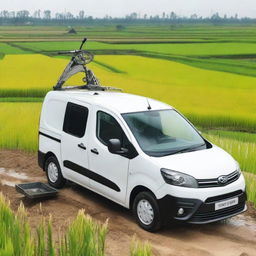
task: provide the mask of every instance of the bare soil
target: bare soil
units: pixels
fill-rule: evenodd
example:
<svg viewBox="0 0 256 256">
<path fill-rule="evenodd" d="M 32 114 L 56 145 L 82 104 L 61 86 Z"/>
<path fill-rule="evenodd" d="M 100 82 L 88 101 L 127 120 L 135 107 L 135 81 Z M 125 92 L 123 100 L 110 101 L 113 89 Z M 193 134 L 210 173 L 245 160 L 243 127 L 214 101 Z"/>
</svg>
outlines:
<svg viewBox="0 0 256 256">
<path fill-rule="evenodd" d="M 186 224 L 167 227 L 157 233 L 149 233 L 139 228 L 135 222 L 130 212 L 122 207 L 86 189 L 74 184 L 68 184 L 64 189 L 60 191 L 58 197 L 50 200 L 41 201 L 30 201 L 26 199 L 20 194 L 16 192 L 14 184 L 35 181 L 39 181 L 46 182 L 45 173 L 37 166 L 37 158 L 36 154 L 25 153 L 20 151 L 2 150 L 0 153 L 0 190 L 11 202 L 11 206 L 15 211 L 21 202 L 23 202 L 28 211 L 31 225 L 35 227 L 38 223 L 42 215 L 47 216 L 52 214 L 55 235 L 65 230 L 68 223 L 76 216 L 79 209 L 83 209 L 97 221 L 104 222 L 109 218 L 109 230 L 107 238 L 107 255 L 114 256 L 122 256 L 129 255 L 130 242 L 135 233 L 140 240 L 147 240 L 152 244 L 153 250 L 155 256 L 175 256 L 179 255 L 200 256 L 256 256 L 256 211 L 249 203 L 247 212 L 226 221 L 205 225 L 190 225 Z"/>
</svg>

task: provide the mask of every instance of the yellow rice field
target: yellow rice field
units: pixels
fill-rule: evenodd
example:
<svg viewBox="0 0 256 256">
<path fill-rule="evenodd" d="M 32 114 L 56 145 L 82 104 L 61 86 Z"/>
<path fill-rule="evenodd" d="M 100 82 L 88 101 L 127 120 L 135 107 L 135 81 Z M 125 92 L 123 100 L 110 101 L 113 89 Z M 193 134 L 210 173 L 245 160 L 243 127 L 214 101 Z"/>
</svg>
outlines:
<svg viewBox="0 0 256 256">
<path fill-rule="evenodd" d="M 38 130 L 39 118 L 41 107 L 41 103 L 0 103 L 0 148 L 16 149 L 20 149 L 30 151 L 37 151 L 38 134 Z"/>
<path fill-rule="evenodd" d="M 215 71 L 209 71 L 170 61 L 136 56 L 120 56 L 109 55 L 105 56 L 101 55 L 94 58 L 98 61 L 125 73 L 120 73 L 114 72 L 107 68 L 96 63 L 89 64 L 103 85 L 113 86 L 122 88 L 127 92 L 148 96 L 166 102 L 180 110 L 187 115 L 193 121 L 202 126 L 211 127 L 212 125 L 220 127 L 227 126 L 232 129 L 254 131 L 256 130 L 256 78 Z M 57 80 L 68 61 L 67 59 L 54 58 L 38 54 L 33 54 L 29 55 L 7 55 L 0 62 L 0 90 L 37 90 L 41 89 L 50 90 Z M 68 84 L 82 84 L 81 76 L 77 76 L 72 80 Z"/>
</svg>

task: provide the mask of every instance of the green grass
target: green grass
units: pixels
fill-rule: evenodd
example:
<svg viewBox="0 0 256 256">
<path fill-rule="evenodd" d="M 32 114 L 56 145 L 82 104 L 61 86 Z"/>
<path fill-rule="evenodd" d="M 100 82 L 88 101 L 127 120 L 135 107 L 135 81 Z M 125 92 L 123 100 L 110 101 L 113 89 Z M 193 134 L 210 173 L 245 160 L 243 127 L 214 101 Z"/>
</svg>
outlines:
<svg viewBox="0 0 256 256">
<path fill-rule="evenodd" d="M 142 52 L 158 53 L 162 54 L 188 56 L 210 56 L 227 55 L 231 55 L 256 54 L 256 44 L 252 43 L 213 43 L 184 43 L 186 44 L 178 43 L 141 43 L 137 44 L 133 43 L 125 44 L 104 43 L 100 42 L 90 41 L 86 43 L 85 48 L 89 50 L 136 50 Z M 13 43 L 13 45 L 24 47 L 30 50 L 39 52 L 44 51 L 72 50 L 78 48 L 80 44 L 80 41 L 70 42 L 66 41 L 64 42 L 33 42 Z"/>
<path fill-rule="evenodd" d="M 0 97 L 0 103 L 3 102 L 43 102 L 43 98 L 41 97 Z"/>
<path fill-rule="evenodd" d="M 23 100 L 28 99 L 27 101 L 33 101 L 32 98 L 35 98 L 35 101 L 37 101 L 39 97 L 40 98 L 44 97 L 46 94 L 50 89 L 41 89 L 37 88 L 23 89 L 2 89 L 1 87 L 0 92 L 0 102 L 7 102 L 9 98 L 11 102 L 18 101 L 23 98 Z M 14 99 L 16 98 L 17 100 Z"/>
<path fill-rule="evenodd" d="M 142 53 L 141 55 L 150 57 L 174 61 L 202 69 L 218 71 L 231 73 L 248 76 L 256 77 L 256 65 L 255 61 L 256 55 L 252 58 L 246 59 L 249 57 L 244 56 L 236 59 L 236 58 L 230 56 L 230 59 L 225 58 L 203 57 L 198 57 L 170 55 L 156 54 Z M 135 53 L 133 55 L 139 55 L 141 54 Z"/>
<path fill-rule="evenodd" d="M 256 134 L 254 133 L 239 132 L 224 130 L 211 130 L 205 131 L 203 130 L 205 134 L 209 134 L 214 136 L 218 136 L 223 138 L 230 139 L 242 142 L 249 142 L 256 143 Z"/>
<path fill-rule="evenodd" d="M 28 53 L 16 47 L 14 47 L 10 45 L 9 45 L 6 43 L 1 43 L 0 41 L 0 54 L 23 54 Z"/>
<path fill-rule="evenodd" d="M 0 34 L 2 39 L 9 40 L 51 40 L 53 39 L 62 41 L 63 40 L 73 40 L 84 37 L 85 35 L 90 38 L 96 38 L 100 40 L 130 41 L 143 40 L 173 41 L 190 42 L 198 41 L 205 42 L 203 41 L 216 42 L 216 41 L 223 42 L 237 42 L 241 41 L 250 42 L 255 42 L 256 34 L 255 26 L 247 25 L 228 25 L 224 26 L 210 25 L 183 25 L 174 23 L 169 25 L 126 25 L 124 30 L 120 31 L 117 30 L 115 25 L 81 26 L 75 26 L 77 33 L 76 35 L 67 34 L 68 28 L 64 26 L 4 26 L 0 27 Z"/>
</svg>

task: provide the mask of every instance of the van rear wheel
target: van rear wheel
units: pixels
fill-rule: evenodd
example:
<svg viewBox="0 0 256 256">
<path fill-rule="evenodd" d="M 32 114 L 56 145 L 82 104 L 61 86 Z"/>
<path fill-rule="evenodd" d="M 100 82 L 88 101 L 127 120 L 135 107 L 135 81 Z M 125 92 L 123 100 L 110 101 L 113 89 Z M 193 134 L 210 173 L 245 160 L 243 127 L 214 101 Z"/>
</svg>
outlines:
<svg viewBox="0 0 256 256">
<path fill-rule="evenodd" d="M 133 213 L 140 227 L 141 227 L 147 231 L 152 232 L 154 232 L 160 229 L 162 225 L 159 207 L 157 201 L 155 197 L 151 192 L 145 191 L 144 192 L 140 192 L 135 198 L 133 204 Z"/>
<path fill-rule="evenodd" d="M 48 158 L 45 163 L 45 169 L 47 177 L 48 183 L 53 187 L 57 188 L 61 188 L 65 185 L 66 181 L 61 172 L 60 166 L 56 157 L 52 156 Z"/>
</svg>

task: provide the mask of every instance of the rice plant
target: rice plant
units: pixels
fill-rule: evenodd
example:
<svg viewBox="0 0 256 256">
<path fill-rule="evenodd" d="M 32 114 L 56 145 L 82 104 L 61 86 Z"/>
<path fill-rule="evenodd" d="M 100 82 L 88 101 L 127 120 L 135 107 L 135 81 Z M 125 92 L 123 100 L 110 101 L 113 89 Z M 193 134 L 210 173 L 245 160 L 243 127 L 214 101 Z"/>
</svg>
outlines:
<svg viewBox="0 0 256 256">
<path fill-rule="evenodd" d="M 31 235 L 30 227 L 28 223 L 27 214 L 25 210 L 23 205 L 20 206 L 16 215 L 12 212 L 10 208 L 10 204 L 4 197 L 0 192 L 0 231 L 1 229 L 0 236 L 0 255 L 30 256 L 34 256 L 34 240 Z"/>
<path fill-rule="evenodd" d="M 248 200 L 254 204 L 254 207 L 256 207 L 256 176 L 252 174 L 248 173 L 244 173 L 245 178 L 247 187 L 246 186 L 247 192 Z"/>
<path fill-rule="evenodd" d="M 140 241 L 135 237 L 134 237 L 131 244 L 130 255 L 131 256 L 149 256 L 153 255 L 152 252 L 150 244 L 147 242 L 143 243 Z"/>
<path fill-rule="evenodd" d="M 60 256 L 85 256 L 83 255 L 90 256 L 105 256 L 105 241 L 107 230 L 107 223 L 101 225 L 93 221 L 91 217 L 87 215 L 85 215 L 84 210 L 80 210 L 76 219 L 70 225 L 66 234 L 62 240 L 60 248 Z"/>
</svg>

